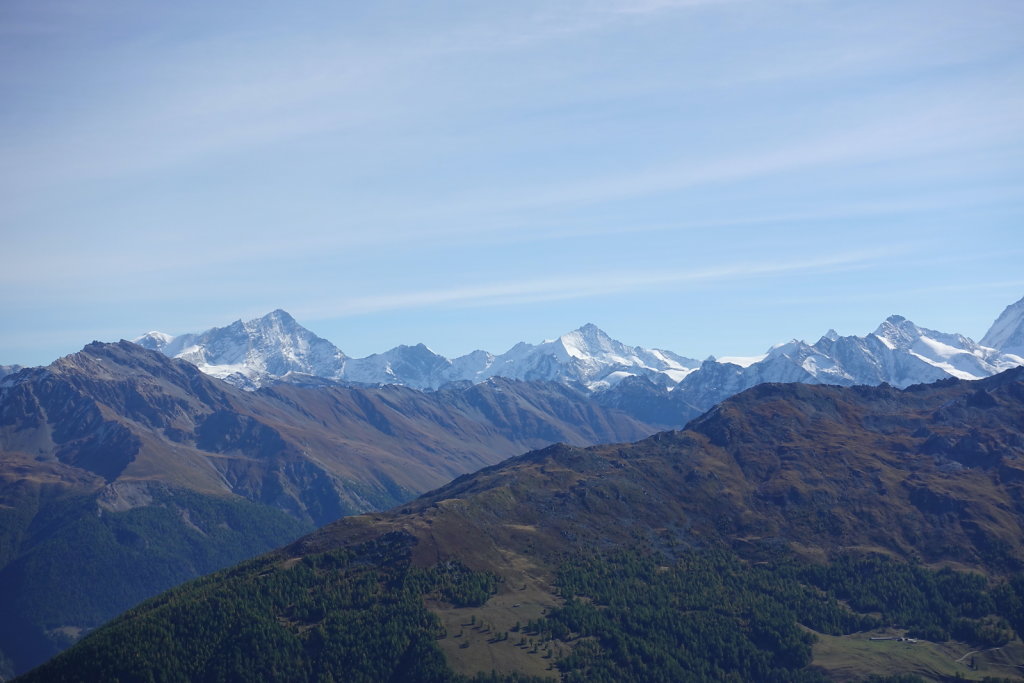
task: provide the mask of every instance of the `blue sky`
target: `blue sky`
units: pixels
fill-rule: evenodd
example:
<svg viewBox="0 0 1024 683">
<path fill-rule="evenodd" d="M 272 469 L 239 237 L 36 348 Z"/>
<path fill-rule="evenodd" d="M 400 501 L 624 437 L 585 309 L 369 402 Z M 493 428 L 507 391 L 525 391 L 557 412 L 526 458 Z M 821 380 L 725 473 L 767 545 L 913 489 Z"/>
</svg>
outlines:
<svg viewBox="0 0 1024 683">
<path fill-rule="evenodd" d="M 6 0 L 0 11 L 0 363 L 44 364 L 95 339 L 131 338 L 149 330 L 192 332 L 282 308 L 353 356 L 419 341 L 450 357 L 481 347 L 500 353 L 519 340 L 540 341 L 592 321 L 624 342 L 671 349 L 688 356 L 752 354 L 792 337 L 815 340 L 831 326 L 843 334 L 865 334 L 893 312 L 924 326 L 980 338 L 1003 307 L 1024 296 L 1024 8 L 1018 0 L 861 2 L 856 0 L 601 0 L 570 2 L 172 2 Z"/>
</svg>

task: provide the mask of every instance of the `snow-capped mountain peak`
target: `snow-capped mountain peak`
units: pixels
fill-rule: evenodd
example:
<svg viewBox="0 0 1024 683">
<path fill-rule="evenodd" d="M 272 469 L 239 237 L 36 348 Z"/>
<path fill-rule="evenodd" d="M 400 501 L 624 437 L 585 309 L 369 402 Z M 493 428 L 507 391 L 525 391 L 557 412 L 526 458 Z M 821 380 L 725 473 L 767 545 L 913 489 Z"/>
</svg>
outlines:
<svg viewBox="0 0 1024 683">
<path fill-rule="evenodd" d="M 592 391 L 605 389 L 616 384 L 624 378 L 637 375 L 647 377 L 662 386 L 672 386 L 699 366 L 699 362 L 667 351 L 629 346 L 612 338 L 593 323 L 588 323 L 555 339 L 534 345 L 523 342 L 517 344 L 505 353 L 495 357 L 473 377 L 462 377 L 476 381 L 496 376 L 520 379 L 557 381 L 579 384 Z"/>
<path fill-rule="evenodd" d="M 449 381 L 448 376 L 453 362 L 433 351 L 421 343 L 413 346 L 401 345 L 380 354 L 376 354 L 360 359 L 347 359 L 339 379 L 362 384 L 402 384 L 419 389 L 435 389 Z"/>
<path fill-rule="evenodd" d="M 892 315 L 884 320 L 872 334 L 879 338 L 891 349 L 902 349 L 909 348 L 918 338 L 922 336 L 922 332 L 914 323 L 899 315 Z"/>
<path fill-rule="evenodd" d="M 603 331 L 591 322 L 581 327 L 562 335 L 555 340 L 555 347 L 567 357 L 585 361 L 592 359 L 604 359 L 618 361 L 629 355 L 632 349 L 612 339 Z"/>
<path fill-rule="evenodd" d="M 981 341 L 982 345 L 1024 358 L 1024 297 L 1018 301 L 1008 306 L 996 320 Z"/>
<path fill-rule="evenodd" d="M 886 319 L 873 334 L 884 341 L 890 348 L 914 352 L 932 360 L 944 359 L 959 352 L 966 352 L 971 355 L 977 355 L 976 351 L 981 348 L 976 342 L 962 335 L 946 333 L 920 327 L 901 316 L 894 315 Z"/>
<path fill-rule="evenodd" d="M 181 358 L 194 364 L 206 373 L 246 387 L 257 387 L 269 378 L 280 377 L 290 373 L 301 373 L 330 378 L 339 375 L 346 356 L 330 342 L 319 337 L 300 325 L 285 311 L 278 309 L 260 318 L 247 321 L 238 320 L 223 328 L 212 328 L 200 334 L 189 333 L 173 337 L 160 332 L 151 332 L 136 339 L 135 343 L 158 350 L 169 356 Z"/>
<path fill-rule="evenodd" d="M 620 353 L 626 349 L 624 345 L 612 339 L 602 330 L 592 323 L 588 323 L 583 326 L 559 337 L 558 340 L 569 355 L 576 358 L 584 358 L 607 354 Z"/>
<path fill-rule="evenodd" d="M 173 341 L 174 336 L 158 331 L 151 331 L 133 340 L 133 342 L 150 350 L 162 350 Z"/>
</svg>

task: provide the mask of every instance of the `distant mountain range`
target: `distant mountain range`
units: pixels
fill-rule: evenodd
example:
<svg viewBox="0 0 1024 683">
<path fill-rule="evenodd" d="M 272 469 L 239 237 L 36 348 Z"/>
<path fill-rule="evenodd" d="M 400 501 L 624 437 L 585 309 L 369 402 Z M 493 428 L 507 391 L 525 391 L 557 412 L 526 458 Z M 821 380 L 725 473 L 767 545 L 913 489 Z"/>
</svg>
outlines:
<svg viewBox="0 0 1024 683">
<path fill-rule="evenodd" d="M 25 680 L 306 680 L 541 681 L 553 676 L 567 681 L 730 680 L 823 682 L 829 680 L 1004 680 L 1019 675 L 1024 629 L 1024 445 L 1024 367 L 978 381 L 951 379 L 908 389 L 764 384 L 728 399 L 681 431 L 662 433 L 636 443 L 584 448 L 555 445 L 467 475 L 392 511 L 340 520 L 281 550 L 176 589 L 127 613 L 30 675 Z M 899 348 L 904 321 L 891 321 L 878 337 Z"/>
<path fill-rule="evenodd" d="M 532 381 L 555 381 L 579 386 L 591 391 L 606 389 L 629 375 L 647 376 L 660 385 L 673 386 L 700 363 L 669 352 L 628 346 L 612 339 L 592 323 L 552 340 L 535 345 L 522 342 L 499 356 L 480 350 L 450 360 L 421 345 L 401 346 L 363 358 L 354 359 L 297 323 L 286 311 L 277 310 L 257 319 L 176 337 L 153 331 L 134 340 L 138 344 L 193 363 L 206 373 L 250 389 L 276 381 L 304 381 L 302 375 L 358 384 L 398 384 L 422 390 L 433 390 L 450 383 L 464 381 L 478 383 L 494 377 Z"/>
<path fill-rule="evenodd" d="M 764 355 L 747 358 L 713 358 L 700 362 L 669 351 L 622 344 L 591 323 L 539 345 L 521 342 L 499 356 L 480 350 L 450 360 L 421 345 L 402 346 L 363 358 L 349 358 L 337 347 L 303 327 L 282 309 L 258 319 L 176 337 L 153 331 L 134 340 L 138 344 L 190 362 L 208 374 L 249 389 L 277 382 L 308 383 L 312 378 L 362 385 L 396 384 L 432 391 L 455 381 L 478 383 L 493 377 L 560 382 L 594 394 L 612 391 L 628 378 L 641 378 L 671 397 L 673 405 L 690 407 L 689 418 L 739 391 L 764 382 L 796 382 L 846 385 L 887 383 L 898 388 L 945 378 L 979 379 L 1024 363 L 1024 298 L 1005 310 L 979 344 L 964 336 L 927 329 L 894 314 L 866 336 L 840 336 L 831 330 L 814 344 L 796 340 L 770 348 Z M 612 395 L 602 401 L 622 406 L 622 398 Z M 627 392 L 637 392 L 635 383 Z"/>
</svg>

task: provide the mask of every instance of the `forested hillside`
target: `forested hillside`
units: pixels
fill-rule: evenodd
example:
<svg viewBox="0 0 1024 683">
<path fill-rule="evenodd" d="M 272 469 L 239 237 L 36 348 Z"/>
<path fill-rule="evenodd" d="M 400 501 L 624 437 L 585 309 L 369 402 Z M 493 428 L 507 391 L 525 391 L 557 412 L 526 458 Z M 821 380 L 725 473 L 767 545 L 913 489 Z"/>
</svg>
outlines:
<svg viewBox="0 0 1024 683">
<path fill-rule="evenodd" d="M 686 431 L 662 434 L 630 445 L 545 448 L 463 478 L 392 511 L 343 519 L 277 552 L 191 584 L 141 605 L 29 676 L 26 680 L 82 680 L 118 676 L 211 680 L 236 676 L 307 680 L 462 680 L 466 677 L 560 677 L 566 680 L 847 680 L 885 674 L 941 680 L 958 674 L 975 679 L 1018 676 L 1024 595 L 1022 517 L 1024 372 L 1015 370 L 980 382 L 948 381 L 906 389 L 768 385 L 745 392 L 696 421 Z"/>
</svg>

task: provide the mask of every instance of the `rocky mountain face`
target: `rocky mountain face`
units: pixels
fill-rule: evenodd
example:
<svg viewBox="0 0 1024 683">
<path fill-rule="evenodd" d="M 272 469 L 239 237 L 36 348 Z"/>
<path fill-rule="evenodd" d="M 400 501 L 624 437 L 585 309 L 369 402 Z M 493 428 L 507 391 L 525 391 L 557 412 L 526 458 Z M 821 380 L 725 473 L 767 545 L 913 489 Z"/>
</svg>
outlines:
<svg viewBox="0 0 1024 683">
<path fill-rule="evenodd" d="M 202 373 L 196 366 L 128 342 L 112 344 L 95 343 L 46 367 L 25 369 L 0 384 L 0 577 L 15 606 L 0 621 L 0 649 L 14 659 L 13 669 L 22 670 L 130 604 L 185 579 L 281 544 L 301 532 L 344 515 L 389 507 L 463 474 L 552 442 L 583 444 L 634 439 L 653 432 L 654 427 L 591 401 L 580 392 L 560 384 L 521 382 L 497 378 L 476 385 L 467 383 L 429 394 L 396 384 L 377 387 L 278 385 L 248 392 Z M 123 586 L 115 595 L 105 590 L 111 581 L 63 581 L 75 591 L 59 592 L 51 580 L 62 576 L 69 544 L 74 546 L 76 574 L 93 578 L 104 569 Z M 45 596 L 59 593 L 63 599 L 54 603 Z M 175 566 L 174 571 L 153 570 L 154 566 Z"/>
<path fill-rule="evenodd" d="M 796 340 L 775 346 L 763 355 L 746 359 L 710 358 L 702 363 L 665 350 L 624 345 L 591 324 L 540 344 L 520 343 L 499 356 L 481 350 L 450 360 L 422 345 L 402 346 L 360 359 L 346 357 L 340 350 L 312 334 L 281 310 L 249 322 L 180 337 L 151 333 L 135 341 L 196 364 L 204 371 L 246 388 L 282 381 L 309 383 L 309 377 L 363 385 L 396 384 L 432 391 L 450 382 L 481 382 L 493 377 L 560 382 L 600 397 L 599 402 L 628 410 L 629 400 L 649 384 L 659 390 L 653 394 L 643 391 L 644 407 L 636 414 L 674 416 L 660 424 L 677 426 L 733 394 L 764 382 L 795 382 L 847 385 L 888 383 L 899 388 L 944 378 L 979 379 L 1024 363 L 1024 300 L 1008 307 L 980 344 L 959 334 L 949 334 L 921 327 L 900 316 L 891 316 L 866 336 L 840 336 L 831 330 L 814 344 Z"/>
<path fill-rule="evenodd" d="M 227 676 L 282 667 L 306 679 L 383 663 L 389 676 L 430 674 L 430 680 L 459 680 L 454 672 L 549 676 L 560 671 L 574 681 L 599 671 L 651 671 L 661 677 L 715 680 L 732 674 L 747 679 L 826 681 L 828 659 L 820 664 L 800 623 L 837 640 L 864 627 L 918 623 L 933 638 L 1003 638 L 984 624 L 1024 631 L 1024 613 L 1013 607 L 1024 584 L 1024 367 L 977 381 L 950 379 L 908 388 L 764 383 L 724 402 L 680 431 L 661 433 L 633 444 L 580 447 L 556 444 L 465 476 L 391 511 L 341 519 L 278 552 L 142 606 L 37 672 L 34 681 L 60 675 L 75 681 L 118 674 L 142 677 L 179 667 L 180 657 L 162 664 L 146 654 L 164 642 L 159 634 L 179 633 L 193 676 Z M 237 651 L 235 626 L 207 624 L 207 604 L 220 605 L 218 614 L 245 614 L 244 623 L 261 623 L 249 656 L 227 660 L 189 634 Z M 891 651 L 878 671 L 878 657 L 844 669 L 848 675 L 899 671 L 901 653 Z M 386 619 L 393 630 L 377 634 L 375 617 L 400 604 L 404 611 Z M 925 571 L 938 566 L 981 569 L 985 576 Z M 381 603 L 364 592 L 353 602 L 354 586 L 377 586 Z M 946 618 L 925 603 L 948 598 Z M 918 601 L 917 616 L 891 609 Z M 650 591 L 663 591 L 660 603 L 644 602 Z M 366 624 L 353 639 L 348 623 Z M 398 636 L 397 624 L 420 624 Z M 680 655 L 680 643 L 701 645 Z M 322 595 L 323 604 L 302 597 Z"/>
</svg>

